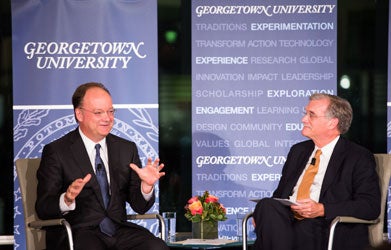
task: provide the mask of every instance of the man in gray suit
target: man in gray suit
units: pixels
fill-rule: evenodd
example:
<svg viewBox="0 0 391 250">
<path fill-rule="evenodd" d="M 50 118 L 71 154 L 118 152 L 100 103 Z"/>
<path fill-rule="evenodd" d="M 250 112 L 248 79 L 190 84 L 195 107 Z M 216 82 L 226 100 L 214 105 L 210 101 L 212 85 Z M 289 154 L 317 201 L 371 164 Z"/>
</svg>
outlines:
<svg viewBox="0 0 391 250">
<path fill-rule="evenodd" d="M 380 212 L 380 192 L 373 154 L 366 149 L 346 139 L 340 135 L 347 132 L 351 124 L 353 114 L 350 104 L 345 100 L 337 96 L 324 94 L 313 94 L 305 109 L 305 113 L 302 119 L 303 125 L 302 134 L 310 139 L 292 146 L 282 170 L 282 177 L 277 188 L 274 192 L 272 198 L 265 198 L 258 202 L 254 211 L 254 221 L 257 238 L 255 244 L 256 250 L 287 250 L 298 249 L 320 250 L 327 249 L 328 233 L 330 223 L 337 215 L 352 216 L 364 219 L 374 219 L 378 217 Z M 336 229 L 333 250 L 362 250 L 368 246 L 368 232 L 367 225 L 361 224 L 340 224 Z M 281 203 L 273 198 L 289 199 L 297 202 L 297 204 L 288 206 Z M 307 178 L 312 175 L 311 179 Z"/>
<path fill-rule="evenodd" d="M 77 129 L 44 147 L 40 166 L 37 173 L 38 183 L 36 208 L 39 218 L 46 219 L 65 217 L 72 227 L 75 249 L 83 250 L 88 249 L 120 249 L 157 250 L 168 249 L 165 243 L 141 226 L 126 221 L 126 201 L 130 204 L 133 210 L 138 213 L 143 214 L 151 208 L 155 200 L 154 184 L 165 174 L 161 171 L 164 165 L 159 163 L 159 159 L 153 160 L 149 158 L 146 166 L 142 168 L 137 149 L 135 143 L 116 136 L 110 133 L 114 122 L 114 110 L 110 93 L 101 83 L 87 83 L 79 86 L 75 91 L 72 97 L 75 117 L 79 125 Z M 59 229 L 51 230 L 47 229 L 47 249 L 66 249 L 67 244 L 65 234 Z"/>
</svg>

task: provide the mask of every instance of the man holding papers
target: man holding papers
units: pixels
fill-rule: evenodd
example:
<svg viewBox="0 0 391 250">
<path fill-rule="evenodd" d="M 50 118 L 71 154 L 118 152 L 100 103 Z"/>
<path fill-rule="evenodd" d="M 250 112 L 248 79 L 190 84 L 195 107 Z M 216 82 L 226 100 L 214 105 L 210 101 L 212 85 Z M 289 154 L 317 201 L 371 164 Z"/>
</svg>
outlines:
<svg viewBox="0 0 391 250">
<path fill-rule="evenodd" d="M 254 219 L 256 235 L 255 250 L 288 250 L 295 249 L 322 250 L 327 248 L 329 224 L 338 215 L 353 216 L 363 219 L 376 219 L 380 212 L 380 194 L 378 178 L 375 168 L 375 162 L 373 154 L 361 146 L 352 142 L 341 136 L 348 131 L 353 117 L 351 106 L 347 101 L 337 96 L 325 94 L 315 94 L 311 96 L 302 119 L 303 125 L 302 134 L 310 139 L 292 146 L 282 171 L 282 177 L 277 188 L 273 194 L 273 198 L 264 198 L 258 202 L 254 211 Z M 368 246 L 368 234 L 367 225 L 359 224 L 342 224 L 337 227 L 333 249 L 348 250 L 361 250 Z M 298 204 L 292 204 L 286 201 L 292 201 Z"/>
</svg>

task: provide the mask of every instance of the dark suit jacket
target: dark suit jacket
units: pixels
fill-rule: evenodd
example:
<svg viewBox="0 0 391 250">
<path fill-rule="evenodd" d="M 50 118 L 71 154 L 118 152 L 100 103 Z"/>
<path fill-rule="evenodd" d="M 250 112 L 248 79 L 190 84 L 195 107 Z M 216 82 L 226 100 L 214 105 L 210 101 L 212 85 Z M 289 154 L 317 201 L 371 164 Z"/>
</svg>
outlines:
<svg viewBox="0 0 391 250">
<path fill-rule="evenodd" d="M 111 134 L 106 137 L 110 177 L 111 198 L 107 211 L 105 210 L 99 186 L 86 150 L 78 129 L 76 129 L 63 137 L 45 146 L 43 150 L 41 163 L 37 173 L 38 182 L 36 208 L 37 214 L 42 219 L 50 219 L 54 218 L 65 217 L 74 229 L 85 227 L 96 227 L 106 215 L 118 223 L 122 223 L 129 226 L 138 226 L 134 224 L 126 222 L 126 203 L 128 201 L 134 211 L 142 214 L 149 210 L 155 201 L 155 195 L 148 201 L 145 200 L 141 192 L 141 181 L 136 173 L 130 169 L 129 164 L 134 163 L 141 168 L 141 164 L 135 143 L 126 140 Z M 79 178 L 84 178 L 89 172 L 92 176 L 91 180 L 84 186 L 82 191 L 76 199 L 76 209 L 63 216 L 60 210 L 59 203 L 60 195 L 67 190 L 68 186 L 75 180 Z"/>
<path fill-rule="evenodd" d="M 326 226 L 337 216 L 354 216 L 363 219 L 374 219 L 378 217 L 380 213 L 381 199 L 378 178 L 375 167 L 376 167 L 373 154 L 366 149 L 342 137 L 340 137 L 334 149 L 327 168 L 321 190 L 319 201 L 324 205 Z M 289 198 L 296 183 L 306 165 L 311 154 L 314 149 L 314 143 L 310 140 L 295 145 L 291 148 L 282 172 L 282 176 L 278 186 L 272 197 Z M 368 236 L 367 225 L 359 224 L 342 224 L 337 226 L 334 241 L 334 249 L 361 249 L 368 244 Z"/>
</svg>

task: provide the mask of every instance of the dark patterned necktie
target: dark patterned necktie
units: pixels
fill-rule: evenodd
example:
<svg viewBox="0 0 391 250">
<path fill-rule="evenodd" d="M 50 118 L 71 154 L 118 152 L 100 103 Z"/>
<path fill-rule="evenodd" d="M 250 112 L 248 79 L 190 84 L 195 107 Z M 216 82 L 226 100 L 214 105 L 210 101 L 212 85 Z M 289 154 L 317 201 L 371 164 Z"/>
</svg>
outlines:
<svg viewBox="0 0 391 250">
<path fill-rule="evenodd" d="M 99 184 L 105 207 L 106 208 L 108 207 L 109 199 L 110 201 L 109 187 L 106 170 L 102 160 L 100 156 L 100 144 L 96 144 L 95 147 L 96 151 L 95 164 L 96 176 Z"/>
<path fill-rule="evenodd" d="M 101 193 L 103 198 L 105 208 L 107 209 L 110 199 L 109 187 L 106 170 L 102 160 L 100 156 L 100 144 L 96 144 L 95 146 L 96 152 L 95 163 L 96 177 L 100 186 Z M 110 218 L 106 217 L 101 221 L 100 226 L 100 228 L 102 232 L 109 236 L 113 236 L 114 235 L 116 230 L 115 226 L 113 222 Z"/>
</svg>

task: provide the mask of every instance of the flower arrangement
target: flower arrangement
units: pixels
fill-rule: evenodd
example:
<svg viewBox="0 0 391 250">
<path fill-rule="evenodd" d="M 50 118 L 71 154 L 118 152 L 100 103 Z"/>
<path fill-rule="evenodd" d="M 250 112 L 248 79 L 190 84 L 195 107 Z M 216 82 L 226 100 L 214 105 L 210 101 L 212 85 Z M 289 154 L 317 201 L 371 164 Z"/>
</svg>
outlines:
<svg viewBox="0 0 391 250">
<path fill-rule="evenodd" d="M 227 219 L 226 214 L 226 210 L 223 205 L 219 203 L 218 197 L 211 195 L 206 190 L 202 196 L 195 196 L 189 199 L 185 207 L 185 216 L 189 221 L 194 222 L 199 222 L 203 221 L 208 222 L 212 222 L 223 221 Z"/>
</svg>

